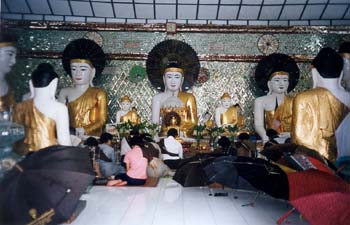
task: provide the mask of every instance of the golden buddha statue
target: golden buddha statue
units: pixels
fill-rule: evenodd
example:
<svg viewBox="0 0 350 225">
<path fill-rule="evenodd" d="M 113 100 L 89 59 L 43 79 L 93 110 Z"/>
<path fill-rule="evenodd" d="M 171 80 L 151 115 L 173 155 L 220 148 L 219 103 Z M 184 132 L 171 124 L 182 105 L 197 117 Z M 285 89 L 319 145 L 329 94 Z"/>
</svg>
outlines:
<svg viewBox="0 0 350 225">
<path fill-rule="evenodd" d="M 226 91 L 221 97 L 220 103 L 221 102 L 220 106 L 217 107 L 215 111 L 215 120 L 217 127 L 226 127 L 230 125 L 239 127 L 240 129 L 244 127 L 244 118 L 241 112 L 241 110 L 238 104 L 236 104 L 232 105 L 231 98 L 231 97 Z"/>
<path fill-rule="evenodd" d="M 31 79 L 31 84 L 33 87 L 34 97 L 21 103 L 17 104 L 14 110 L 13 117 L 14 121 L 24 126 L 25 130 L 25 138 L 16 143 L 14 150 L 17 154 L 23 155 L 32 151 L 37 151 L 43 148 L 58 144 L 63 145 L 71 145 L 69 130 L 68 108 L 63 104 L 56 101 L 55 96 L 58 80 L 58 76 L 51 65 L 46 63 L 42 63 L 33 71 Z"/>
<path fill-rule="evenodd" d="M 120 104 L 121 110 L 118 111 L 116 115 L 116 122 L 117 124 L 124 123 L 129 121 L 134 125 L 140 124 L 141 123 L 141 119 L 136 110 L 132 106 L 132 102 L 129 96 L 123 96 L 120 100 Z"/>
<path fill-rule="evenodd" d="M 93 86 L 92 81 L 94 77 L 102 73 L 105 65 L 105 54 L 99 45 L 92 41 L 87 39 L 77 39 L 67 45 L 63 53 L 63 58 L 62 60 L 65 71 L 71 76 L 73 83 L 73 87 L 64 88 L 60 91 L 59 96 L 60 101 L 67 104 L 69 112 L 70 126 L 75 128 L 78 135 L 100 136 L 107 119 L 107 94 L 105 90 Z"/>
<path fill-rule="evenodd" d="M 346 116 L 349 112 L 350 93 L 339 86 L 340 79 L 340 75 L 343 69 L 343 60 L 332 48 L 323 48 L 312 61 L 312 69 L 313 89 L 298 93 L 294 99 L 293 106 L 292 142 L 315 150 L 328 159 L 334 161 L 337 159 L 337 141 L 335 137 L 335 132 Z"/>
<path fill-rule="evenodd" d="M 172 116 L 175 116 L 177 120 L 177 125 L 180 132 L 185 137 L 191 137 L 193 132 L 194 127 L 197 123 L 197 109 L 195 97 L 190 93 L 182 92 L 181 87 L 184 80 L 184 73 L 183 69 L 179 67 L 176 63 L 170 63 L 166 68 L 163 75 L 163 81 L 165 85 L 165 91 L 154 96 L 152 100 L 152 123 L 160 124 L 161 120 L 161 135 L 165 136 L 171 124 Z"/>
<path fill-rule="evenodd" d="M 11 111 L 15 104 L 15 99 L 12 91 L 6 80 L 5 76 L 11 71 L 12 67 L 16 62 L 16 58 L 17 50 L 15 46 L 16 44 L 16 37 L 2 30 L 0 32 L 0 112 Z"/>
<path fill-rule="evenodd" d="M 268 89 L 267 95 L 256 98 L 254 104 L 254 124 L 255 130 L 262 139 L 263 143 L 266 143 L 269 139 L 266 133 L 266 129 L 273 129 L 278 132 L 280 139 L 286 139 L 290 136 L 292 120 L 292 110 L 293 98 L 287 95 L 287 92 L 292 90 L 296 86 L 299 75 L 299 69 L 295 61 L 287 55 L 278 53 L 274 53 L 262 59 L 258 65 L 255 74 L 255 78 L 260 88 L 265 91 Z"/>
</svg>

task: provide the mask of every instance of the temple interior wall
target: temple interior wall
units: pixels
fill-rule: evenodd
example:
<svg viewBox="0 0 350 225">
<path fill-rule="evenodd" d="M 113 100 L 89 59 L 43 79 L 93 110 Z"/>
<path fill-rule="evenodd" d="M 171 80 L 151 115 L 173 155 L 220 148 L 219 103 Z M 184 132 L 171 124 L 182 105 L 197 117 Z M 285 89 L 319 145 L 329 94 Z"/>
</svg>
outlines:
<svg viewBox="0 0 350 225">
<path fill-rule="evenodd" d="M 116 113 L 119 108 L 119 98 L 124 95 L 129 95 L 143 120 L 149 120 L 151 116 L 151 98 L 157 91 L 151 84 L 147 77 L 137 82 L 130 79 L 129 74 L 131 68 L 136 65 L 145 67 L 146 56 L 156 44 L 167 39 L 174 39 L 181 40 L 189 44 L 199 54 L 201 67 L 207 68 L 209 72 L 209 80 L 204 83 L 195 85 L 190 91 L 194 94 L 197 100 L 198 116 L 208 111 L 213 114 L 221 95 L 225 92 L 236 94 L 246 120 L 246 125 L 249 130 L 253 130 L 253 107 L 255 98 L 265 94 L 257 88 L 254 79 L 255 68 L 258 62 L 264 55 L 273 51 L 291 55 L 297 60 L 300 71 L 300 77 L 298 85 L 291 94 L 307 89 L 311 87 L 310 62 L 321 48 L 327 46 L 337 49 L 342 40 L 350 40 L 350 27 L 335 28 L 327 27 L 308 27 L 288 28 L 270 27 L 245 30 L 233 27 L 220 32 L 220 27 L 207 26 L 202 29 L 187 29 L 183 27 L 174 34 L 168 34 L 161 29 L 157 30 L 145 27 L 141 29 L 136 29 L 125 27 L 118 29 L 118 24 L 112 29 L 96 26 L 77 26 L 53 27 L 40 28 L 41 24 L 34 27 L 27 25 L 16 26 L 12 23 L 10 27 L 17 35 L 19 52 L 16 65 L 8 76 L 18 102 L 22 95 L 29 91 L 28 82 L 31 73 L 40 62 L 51 62 L 60 76 L 58 89 L 71 85 L 69 77 L 65 75 L 60 59 L 60 55 L 67 44 L 74 39 L 86 37 L 94 39 L 101 44 L 109 59 L 102 75 L 94 80 L 95 86 L 104 88 L 108 93 L 108 122 L 114 122 Z"/>
</svg>

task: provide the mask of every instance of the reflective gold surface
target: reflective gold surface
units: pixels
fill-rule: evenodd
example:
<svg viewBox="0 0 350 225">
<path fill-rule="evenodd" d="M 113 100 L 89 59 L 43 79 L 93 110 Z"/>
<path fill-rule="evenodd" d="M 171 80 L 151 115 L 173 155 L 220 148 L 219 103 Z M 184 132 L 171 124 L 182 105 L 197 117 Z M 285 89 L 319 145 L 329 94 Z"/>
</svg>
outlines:
<svg viewBox="0 0 350 225">
<path fill-rule="evenodd" d="M 171 112 L 175 112 L 181 117 L 179 129 L 184 133 L 185 137 L 191 137 L 193 132 L 194 126 L 197 125 L 198 118 L 197 115 L 197 108 L 196 101 L 195 97 L 191 94 L 184 92 L 179 92 L 177 97 L 180 99 L 184 106 L 183 107 L 173 108 L 162 108 L 161 111 L 161 115 L 163 119 L 164 120 L 166 112 L 167 113 Z M 161 135 L 166 135 L 167 132 L 169 127 L 165 125 L 164 121 L 162 123 L 161 131 Z M 170 126 L 174 127 L 174 124 L 170 124 Z"/>
<path fill-rule="evenodd" d="M 16 105 L 13 116 L 13 120 L 18 123 L 23 125 L 25 128 L 25 136 L 24 140 L 19 141 L 14 148 L 15 152 L 21 155 L 23 155 L 31 151 L 36 151 L 43 148 L 58 144 L 57 140 L 56 131 L 56 122 L 52 119 L 46 116 L 38 110 L 35 107 L 32 99 L 30 99 L 24 102 L 23 102 Z"/>
<path fill-rule="evenodd" d="M 331 92 L 324 88 L 317 88 L 303 92 L 297 95 L 294 100 L 293 107 L 292 142 L 315 150 L 332 161 L 336 159 L 337 155 L 335 132 L 337 128 L 349 111 L 347 107 L 334 96 L 333 96 Z"/>
<path fill-rule="evenodd" d="M 236 125 L 241 128 L 244 127 L 244 119 L 240 113 L 240 107 L 238 106 L 231 106 L 225 111 L 227 112 L 222 113 L 220 117 L 221 123 L 223 125 Z"/>
<path fill-rule="evenodd" d="M 16 103 L 15 100 L 14 96 L 12 91 L 9 91 L 6 95 L 2 96 L 0 96 L 0 112 L 6 111 L 10 111 L 10 110 L 15 104 Z"/>
<path fill-rule="evenodd" d="M 134 125 L 139 124 L 141 123 L 141 119 L 137 113 L 136 111 L 132 110 L 130 111 L 125 115 L 120 117 L 120 123 L 124 123 L 129 121 Z"/>
<path fill-rule="evenodd" d="M 87 135 L 100 136 L 107 119 L 107 96 L 106 92 L 102 89 L 93 87 L 89 87 L 85 93 L 77 99 L 73 101 L 68 103 L 68 107 L 70 122 L 70 126 L 77 128 L 84 128 Z"/>
<path fill-rule="evenodd" d="M 276 110 L 270 111 L 265 111 L 265 122 L 266 128 L 274 129 L 275 130 L 279 133 L 284 132 L 291 132 L 292 115 L 293 103 L 293 98 L 290 96 L 285 96 L 283 102 L 278 106 Z M 277 130 L 274 125 L 274 121 L 279 121 L 280 125 L 280 126 Z"/>
</svg>

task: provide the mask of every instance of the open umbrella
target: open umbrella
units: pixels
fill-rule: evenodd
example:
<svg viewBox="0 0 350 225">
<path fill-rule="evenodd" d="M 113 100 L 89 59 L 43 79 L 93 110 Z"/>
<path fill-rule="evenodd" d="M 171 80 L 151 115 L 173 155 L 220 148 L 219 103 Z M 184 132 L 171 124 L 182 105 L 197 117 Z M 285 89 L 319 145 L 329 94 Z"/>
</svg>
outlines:
<svg viewBox="0 0 350 225">
<path fill-rule="evenodd" d="M 76 147 L 60 146 L 52 146 L 31 154 L 21 161 L 10 171 L 5 176 L 0 185 L 0 190 L 1 194 L 0 199 L 0 224 L 26 224 L 35 221 L 47 221 L 42 224 L 55 224 L 67 221 L 75 211 L 78 205 L 80 197 L 94 178 L 92 166 L 90 162 L 89 153 L 86 149 Z"/>
<path fill-rule="evenodd" d="M 214 160 L 216 156 L 215 155 L 205 154 L 198 154 L 190 158 L 186 159 L 185 159 L 179 163 L 179 167 L 177 169 L 173 178 L 173 180 L 177 181 L 180 184 L 185 187 L 189 187 L 204 186 L 208 185 L 208 178 L 204 171 L 204 168 Z"/>
<path fill-rule="evenodd" d="M 348 225 L 350 221 L 350 212 L 349 208 L 350 204 L 350 193 L 334 192 L 325 192 L 321 193 L 310 195 L 300 198 L 294 200 L 290 202 L 303 216 L 311 225 Z"/>
<path fill-rule="evenodd" d="M 288 174 L 289 190 L 289 200 L 292 201 L 302 197 L 319 193 L 330 192 L 350 192 L 350 185 L 336 175 L 321 171 L 320 170 L 310 169 L 311 170 L 301 171 L 297 172 Z"/>
<path fill-rule="evenodd" d="M 239 157 L 233 162 L 236 168 L 239 176 L 243 178 L 250 183 L 253 187 L 266 193 L 273 197 L 287 200 L 289 191 L 288 184 L 288 180 L 286 174 L 280 167 L 269 162 L 263 159 L 257 158 L 243 157 Z"/>
<path fill-rule="evenodd" d="M 255 190 L 254 189 L 248 182 L 243 179 L 240 179 L 236 168 L 234 164 L 236 157 L 232 156 L 223 156 L 217 158 L 212 162 L 204 168 L 204 170 L 207 176 L 210 183 L 218 183 L 231 188 L 239 188 L 244 189 Z"/>
</svg>

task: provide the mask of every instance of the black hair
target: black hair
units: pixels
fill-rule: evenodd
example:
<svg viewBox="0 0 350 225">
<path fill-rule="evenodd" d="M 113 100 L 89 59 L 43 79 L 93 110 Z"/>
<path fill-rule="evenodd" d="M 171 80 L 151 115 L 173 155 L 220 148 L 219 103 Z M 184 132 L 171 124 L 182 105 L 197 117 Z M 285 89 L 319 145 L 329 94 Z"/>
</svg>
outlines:
<svg viewBox="0 0 350 225">
<path fill-rule="evenodd" d="M 135 145 L 140 145 L 138 146 L 142 147 L 144 143 L 143 139 L 141 135 L 134 135 L 128 142 L 131 147 Z"/>
<path fill-rule="evenodd" d="M 177 129 L 173 128 L 170 128 L 167 133 L 168 138 L 170 136 L 176 137 L 177 135 L 178 137 L 178 133 Z"/>
<path fill-rule="evenodd" d="M 350 53 L 350 42 L 345 42 L 341 43 L 341 44 L 338 51 L 340 53 Z"/>
<path fill-rule="evenodd" d="M 113 140 L 113 135 L 109 133 L 102 133 L 100 137 L 100 143 L 103 143 L 101 144 L 108 142 L 109 140 Z"/>
<path fill-rule="evenodd" d="M 222 137 L 218 140 L 218 144 L 224 149 L 227 149 L 231 144 L 230 139 L 225 136 L 220 136 Z"/>
<path fill-rule="evenodd" d="M 96 138 L 92 137 L 87 138 L 84 142 L 84 145 L 91 147 L 94 147 L 98 146 L 98 142 Z"/>
<path fill-rule="evenodd" d="M 51 64 L 47 63 L 42 63 L 38 65 L 38 66 L 32 73 L 31 78 L 33 85 L 36 88 L 40 88 L 48 86 L 51 82 L 53 80 L 58 77 L 57 73 L 55 72 L 53 67 Z"/>
<path fill-rule="evenodd" d="M 315 58 L 313 60 L 311 64 L 316 68 L 320 75 L 324 78 L 337 78 L 340 76 L 341 72 L 343 69 L 343 60 L 341 56 L 334 50 L 332 48 L 326 47 L 322 48 Z"/>
</svg>

